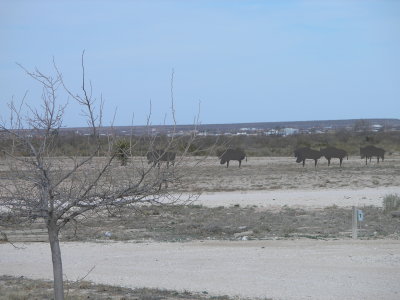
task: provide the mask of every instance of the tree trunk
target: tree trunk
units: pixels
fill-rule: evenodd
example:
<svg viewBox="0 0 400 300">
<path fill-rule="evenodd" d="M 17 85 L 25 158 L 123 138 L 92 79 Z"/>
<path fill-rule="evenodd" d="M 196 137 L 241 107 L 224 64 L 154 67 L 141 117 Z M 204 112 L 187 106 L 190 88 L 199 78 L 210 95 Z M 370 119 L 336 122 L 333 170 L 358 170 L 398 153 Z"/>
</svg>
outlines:
<svg viewBox="0 0 400 300">
<path fill-rule="evenodd" d="M 61 253 L 60 248 L 58 236 L 58 227 L 54 224 L 48 224 L 48 233 L 51 250 L 53 268 L 54 286 L 54 294 L 55 300 L 64 300 L 63 274 L 62 265 Z"/>
</svg>

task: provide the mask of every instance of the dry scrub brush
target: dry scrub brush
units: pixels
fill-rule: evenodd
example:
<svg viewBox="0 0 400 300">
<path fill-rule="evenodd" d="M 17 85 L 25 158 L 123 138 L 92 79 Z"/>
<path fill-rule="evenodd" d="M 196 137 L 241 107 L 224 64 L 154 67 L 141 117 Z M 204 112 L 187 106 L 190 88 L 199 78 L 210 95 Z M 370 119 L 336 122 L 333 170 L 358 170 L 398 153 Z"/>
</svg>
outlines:
<svg viewBox="0 0 400 300">
<path fill-rule="evenodd" d="M 93 97 L 92 86 L 86 84 L 83 52 L 82 57 L 82 84 L 80 92 L 74 93 L 65 85 L 63 77 L 53 60 L 53 75 L 47 75 L 37 69 L 29 71 L 21 66 L 28 75 L 42 86 L 42 96 L 38 106 L 33 107 L 16 104 L 12 101 L 9 105 L 11 113 L 9 119 L 2 119 L 0 126 L 3 139 L 9 142 L 8 147 L 3 149 L 5 166 L 4 177 L 0 182 L 0 223 L 20 222 L 43 222 L 47 229 L 52 253 L 55 299 L 64 299 L 62 262 L 59 241 L 59 234 L 66 224 L 73 222 L 77 223 L 88 214 L 106 210 L 111 212 L 122 207 L 135 208 L 145 204 L 184 203 L 190 199 L 190 195 L 184 199 L 178 195 L 170 192 L 172 186 L 179 186 L 180 180 L 185 174 L 181 172 L 188 150 L 196 139 L 194 134 L 185 140 L 185 146 L 174 135 L 164 140 L 163 147 L 165 151 L 171 151 L 179 143 L 182 150 L 176 161 L 175 165 L 168 168 L 165 163 L 159 167 L 147 163 L 145 156 L 146 152 L 158 147 L 156 137 L 150 135 L 131 140 L 123 146 L 123 167 L 117 159 L 121 153 L 114 150 L 121 147 L 115 135 L 111 134 L 107 137 L 107 143 L 101 139 L 99 133 L 102 128 L 103 102 L 102 98 L 98 101 Z M 90 129 L 90 135 L 85 138 L 89 150 L 83 158 L 77 153 L 70 153 L 68 157 L 62 160 L 55 158 L 58 149 L 59 135 L 68 106 L 59 100 L 66 94 L 77 105 L 81 107 L 85 119 Z M 128 163 L 128 159 L 139 147 L 142 156 Z M 172 88 L 173 78 L 171 78 L 171 91 L 172 114 L 175 123 Z M 149 147 L 144 150 L 142 143 Z M 99 158 L 100 153 L 104 156 Z"/>
</svg>

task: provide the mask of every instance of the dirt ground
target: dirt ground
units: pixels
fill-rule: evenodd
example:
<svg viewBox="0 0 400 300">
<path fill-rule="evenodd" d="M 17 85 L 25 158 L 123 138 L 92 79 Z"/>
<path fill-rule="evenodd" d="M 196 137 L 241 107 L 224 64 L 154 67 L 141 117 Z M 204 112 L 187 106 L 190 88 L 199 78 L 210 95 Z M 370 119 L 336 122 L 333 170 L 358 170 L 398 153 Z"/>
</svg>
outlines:
<svg viewBox="0 0 400 300">
<path fill-rule="evenodd" d="M 194 168 L 188 168 L 183 179 L 184 191 L 197 191 L 201 193 L 200 197 L 194 203 L 211 207 L 226 206 L 238 204 L 242 206 L 253 205 L 272 209 L 287 206 L 298 208 L 322 208 L 334 205 L 341 207 L 362 206 L 367 205 L 382 206 L 383 197 L 388 194 L 400 194 L 400 156 L 391 155 L 387 157 L 383 163 L 374 160 L 366 166 L 365 161 L 357 157 L 349 157 L 340 168 L 338 160 L 333 159 L 328 167 L 326 158 L 320 158 L 316 169 L 313 162 L 307 159 L 305 167 L 296 163 L 294 157 L 250 157 L 239 169 L 237 161 L 232 161 L 228 168 L 219 164 L 218 158 L 208 158 Z"/>
<path fill-rule="evenodd" d="M 374 160 L 365 167 L 365 161 L 357 157 L 349 157 L 349 160 L 344 160 L 340 169 L 338 159 L 332 159 L 330 168 L 327 164 L 325 157 L 320 159 L 316 169 L 313 161 L 307 159 L 305 167 L 295 162 L 295 157 L 249 157 L 247 162 L 243 161 L 240 170 L 237 161 L 231 161 L 229 169 L 220 164 L 216 157 L 208 158 L 194 168 L 189 168 L 185 174 L 184 181 L 187 190 L 207 192 L 230 191 L 250 191 L 261 190 L 265 191 L 288 190 L 328 190 L 347 189 L 351 190 L 369 188 L 400 187 L 400 156 L 386 156 L 384 163 L 378 163 Z"/>
<path fill-rule="evenodd" d="M 208 192 L 200 194 L 198 198 L 192 203 L 212 207 L 239 205 L 243 207 L 248 206 L 254 206 L 267 208 L 271 210 L 279 210 L 284 206 L 288 206 L 292 208 L 309 209 L 319 209 L 331 206 L 346 207 L 356 206 L 360 207 L 372 205 L 378 207 L 382 207 L 383 197 L 389 194 L 400 194 L 400 186 L 396 187 L 383 187 L 350 189 L 348 188 L 314 189 L 305 190 L 303 189 L 281 190 L 245 191 L 213 192 Z"/>
<path fill-rule="evenodd" d="M 84 276 L 94 267 L 86 279 L 91 281 L 129 287 L 154 287 L 174 290 L 205 291 L 211 294 L 281 299 L 355 299 L 374 300 L 379 299 L 394 300 L 400 298 L 400 272 L 400 242 L 391 240 L 363 241 L 327 241 L 305 240 L 287 241 L 252 241 L 230 242 L 212 241 L 181 243 L 62 243 L 65 276 L 70 280 L 75 280 Z M 23 249 L 17 250 L 8 244 L 0 244 L 0 271 L 12 275 L 24 275 L 33 278 L 51 278 L 51 262 L 48 245 L 44 243 L 24 244 Z"/>
<path fill-rule="evenodd" d="M 340 168 L 338 160 L 333 159 L 328 167 L 326 158 L 320 158 L 316 169 L 313 162 L 307 159 L 305 167 L 296 163 L 294 157 L 250 157 L 239 169 L 237 161 L 232 161 L 228 169 L 220 164 L 217 158 L 207 158 L 194 168 L 187 167 L 183 179 L 184 192 L 197 191 L 201 193 L 200 197 L 194 203 L 211 207 L 226 206 L 238 204 L 242 206 L 253 205 L 272 209 L 287 206 L 299 208 L 322 208 L 334 205 L 342 207 L 361 206 L 367 205 L 382 206 L 383 197 L 388 194 L 400 194 L 400 156 L 391 155 L 387 157 L 383 163 L 374 160 L 366 166 L 365 161 L 357 157 L 349 157 Z"/>
<path fill-rule="evenodd" d="M 387 235 L 394 233 L 399 236 L 399 221 L 380 214 L 384 195 L 400 193 L 400 156 L 388 156 L 383 163 L 376 164 L 376 160 L 367 166 L 359 157 L 349 157 L 340 168 L 334 159 L 329 168 L 325 159 L 321 159 L 316 169 L 311 161 L 307 161 L 304 168 L 291 157 L 275 157 L 269 158 L 251 157 L 238 168 L 236 162 L 231 162 L 230 168 L 220 165 L 217 158 L 207 158 L 194 168 L 195 159 L 191 159 L 181 170 L 182 185 L 170 188 L 185 195 L 191 192 L 202 193 L 194 204 L 200 204 L 211 210 L 204 210 L 202 214 L 218 209 L 208 227 L 196 223 L 200 217 L 190 210 L 185 221 L 175 217 L 145 230 L 146 234 L 158 226 L 166 231 L 179 224 L 184 225 L 187 231 L 205 230 L 204 235 L 198 235 L 193 242 L 156 242 L 142 239 L 130 241 L 66 242 L 62 244 L 65 273 L 69 280 L 84 276 L 94 265 L 95 267 L 87 279 L 95 282 L 133 287 L 152 287 L 200 292 L 206 291 L 212 295 L 224 295 L 284 299 L 399 299 L 400 242 Z M 359 206 L 371 205 L 376 207 L 371 209 L 375 217 L 371 234 L 384 229 L 384 221 L 391 231 L 376 240 L 352 241 L 347 234 L 335 234 L 328 241 L 311 238 L 296 239 L 297 228 L 310 228 L 318 233 L 326 227 L 330 215 L 349 215 L 349 208 L 354 205 Z M 51 261 L 47 243 L 35 243 L 21 244 L 25 249 L 16 249 L 4 242 L 0 247 L 0 274 L 28 276 L 34 278 L 51 278 Z M 207 236 L 222 236 L 230 225 L 227 220 L 230 215 L 232 220 L 231 235 L 240 240 L 244 235 L 234 236 L 241 231 L 253 231 L 250 240 L 236 241 L 207 241 Z M 264 229 L 271 233 L 271 219 L 291 229 L 287 232 L 280 227 L 278 236 L 288 236 L 289 240 L 261 239 L 265 236 Z M 164 214 L 155 213 L 145 216 L 147 225 Z M 344 222 L 338 231 L 349 231 L 350 222 Z M 126 229 L 123 224 L 114 224 L 123 233 Z M 4 176 L 5 166 L 0 164 L 0 175 Z M 134 234 L 140 233 L 141 228 L 130 228 Z M 247 208 L 236 213 L 232 210 L 236 207 Z M 266 227 L 256 223 L 262 221 L 268 223 Z M 61 160 L 60 167 L 66 167 L 66 162 Z M 137 158 L 131 164 L 141 160 Z"/>
<path fill-rule="evenodd" d="M 355 156 L 343 161 L 343 165 L 340 169 L 338 160 L 332 159 L 330 168 L 327 164 L 325 157 L 320 159 L 316 169 L 312 160 L 307 160 L 305 167 L 295 162 L 295 157 L 249 157 L 247 162 L 243 161 L 240 169 L 237 161 L 231 161 L 229 168 L 219 164 L 218 157 L 209 157 L 205 159 L 201 157 L 190 157 L 177 164 L 176 171 L 172 168 L 178 176 L 182 176 L 181 186 L 171 186 L 171 189 L 177 189 L 181 192 L 193 192 L 260 191 L 325 190 L 345 189 L 354 190 L 370 188 L 400 187 L 400 155 L 391 155 L 386 157 L 384 162 L 377 163 L 375 159 L 366 166 L 365 161 Z M 145 157 L 136 157 L 128 161 L 128 166 L 117 168 L 115 175 L 121 177 L 130 175 L 124 171 L 134 167 L 148 166 Z M 54 158 L 53 165 L 61 170 L 71 169 L 74 165 L 72 160 L 65 158 Z M 0 180 L 4 181 L 7 176 L 8 160 L 0 160 Z M 101 161 L 105 158 L 95 158 L 93 163 L 87 167 L 88 171 L 100 168 Z M 115 165 L 119 164 L 116 160 Z"/>
</svg>

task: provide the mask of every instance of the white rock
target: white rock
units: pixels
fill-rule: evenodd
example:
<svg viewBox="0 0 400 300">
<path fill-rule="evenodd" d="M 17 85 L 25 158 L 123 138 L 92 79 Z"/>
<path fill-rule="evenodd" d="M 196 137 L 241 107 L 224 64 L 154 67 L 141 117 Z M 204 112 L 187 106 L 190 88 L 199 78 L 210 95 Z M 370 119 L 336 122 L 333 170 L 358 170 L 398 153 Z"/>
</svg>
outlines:
<svg viewBox="0 0 400 300">
<path fill-rule="evenodd" d="M 250 231 L 246 231 L 242 232 L 234 233 L 234 237 L 236 238 L 240 238 L 241 237 L 253 235 L 254 233 L 251 229 Z"/>
</svg>

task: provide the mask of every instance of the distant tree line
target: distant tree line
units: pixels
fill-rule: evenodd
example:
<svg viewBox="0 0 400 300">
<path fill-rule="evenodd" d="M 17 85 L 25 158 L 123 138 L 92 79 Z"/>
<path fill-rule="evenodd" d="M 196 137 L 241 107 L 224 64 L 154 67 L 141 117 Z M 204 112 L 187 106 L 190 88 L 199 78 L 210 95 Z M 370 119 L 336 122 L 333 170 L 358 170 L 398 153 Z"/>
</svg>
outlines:
<svg viewBox="0 0 400 300">
<path fill-rule="evenodd" d="M 368 145 L 376 145 L 382 147 L 387 150 L 388 155 L 394 152 L 400 152 L 400 134 L 397 132 L 371 132 L 365 133 L 342 130 L 332 133 L 282 136 L 264 136 L 260 135 L 256 136 L 245 135 L 231 136 L 206 136 L 198 137 L 194 142 L 190 144 L 189 153 L 196 156 L 210 155 L 210 148 L 213 148 L 212 155 L 218 156 L 229 147 L 233 148 L 244 149 L 248 156 L 292 156 L 294 149 L 301 147 L 308 147 L 316 149 L 332 146 L 346 150 L 351 155 L 359 155 L 359 148 Z M 57 156 L 69 156 L 74 155 L 87 156 L 96 149 L 98 156 L 105 156 L 110 150 L 109 138 L 105 136 L 99 138 L 100 146 L 92 143 L 92 139 L 88 136 L 84 136 L 72 133 L 68 134 L 57 135 L 53 140 L 54 151 L 52 155 Z M 123 142 L 126 151 L 132 156 L 145 156 L 151 147 L 155 148 L 162 149 L 169 143 L 168 137 L 163 135 L 158 136 L 140 136 L 122 137 L 116 138 Z M 25 148 L 15 144 L 15 141 L 0 137 L 0 151 L 4 150 L 17 156 L 28 156 L 30 152 L 27 145 Z M 172 147 L 177 153 L 184 152 L 187 146 L 187 141 L 190 137 L 181 136 L 176 138 Z M 41 140 L 40 136 L 32 137 L 32 143 L 40 144 Z"/>
</svg>

